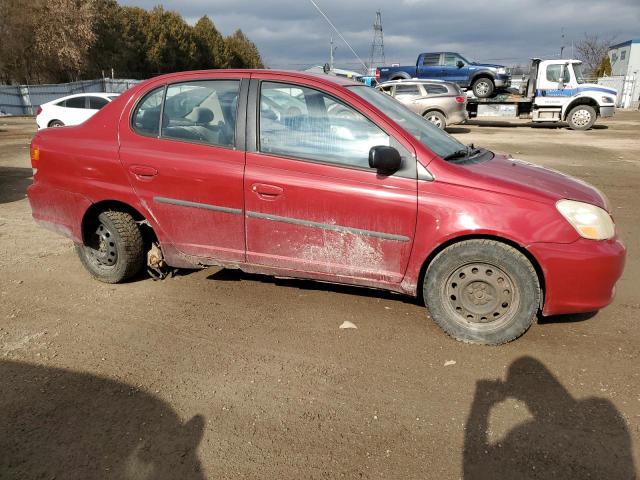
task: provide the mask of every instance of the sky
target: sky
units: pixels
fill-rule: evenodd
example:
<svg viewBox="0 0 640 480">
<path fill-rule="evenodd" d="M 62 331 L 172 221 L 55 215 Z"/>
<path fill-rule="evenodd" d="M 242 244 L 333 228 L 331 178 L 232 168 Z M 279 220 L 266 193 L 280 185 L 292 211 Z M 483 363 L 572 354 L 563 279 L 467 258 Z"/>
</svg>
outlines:
<svg viewBox="0 0 640 480">
<path fill-rule="evenodd" d="M 381 9 L 386 63 L 414 64 L 417 54 L 424 51 L 456 51 L 470 60 L 509 65 L 526 65 L 531 57 L 557 58 L 564 42 L 564 57 L 571 56 L 572 43 L 583 39 L 586 32 L 619 42 L 640 37 L 640 0 L 502 0 L 465 2 L 441 0 L 315 0 L 363 61 L 368 62 L 373 34 L 376 10 Z M 358 69 L 360 62 L 327 23 L 309 0 L 279 0 L 257 1 L 233 0 L 120 0 L 121 4 L 150 8 L 161 3 L 166 9 L 178 11 L 192 25 L 203 15 L 208 15 L 223 34 L 228 35 L 239 27 L 257 45 L 267 66 L 271 68 L 299 69 L 328 62 L 330 36 L 334 36 L 336 66 Z"/>
</svg>

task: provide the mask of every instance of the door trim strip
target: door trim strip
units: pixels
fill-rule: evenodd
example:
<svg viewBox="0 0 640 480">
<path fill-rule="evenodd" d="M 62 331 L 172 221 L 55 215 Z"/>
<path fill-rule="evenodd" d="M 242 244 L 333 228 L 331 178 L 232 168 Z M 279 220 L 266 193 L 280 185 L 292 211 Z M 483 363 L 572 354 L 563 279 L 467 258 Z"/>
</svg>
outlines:
<svg viewBox="0 0 640 480">
<path fill-rule="evenodd" d="M 221 212 L 232 214 L 242 214 L 242 209 L 233 208 L 214 205 L 183 200 L 168 198 L 164 197 L 154 196 L 153 199 L 155 202 L 180 206 L 186 207 L 197 208 Z"/>
<path fill-rule="evenodd" d="M 249 217 L 291 224 L 317 228 L 333 231 L 349 233 L 353 234 L 403 242 L 407 242 L 411 239 L 406 236 L 368 230 L 332 224 L 311 221 L 257 212 L 247 211 L 246 214 Z"/>
</svg>

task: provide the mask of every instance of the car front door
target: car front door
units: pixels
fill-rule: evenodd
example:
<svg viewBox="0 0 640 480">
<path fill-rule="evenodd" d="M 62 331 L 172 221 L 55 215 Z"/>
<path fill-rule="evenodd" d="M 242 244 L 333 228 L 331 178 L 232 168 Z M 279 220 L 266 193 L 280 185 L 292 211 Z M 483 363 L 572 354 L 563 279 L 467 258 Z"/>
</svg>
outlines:
<svg viewBox="0 0 640 480">
<path fill-rule="evenodd" d="M 443 56 L 442 75 L 442 79 L 447 81 L 456 83 L 461 85 L 467 82 L 468 68 L 460 56 L 452 53 L 445 53 Z M 465 65 L 460 66 L 459 62 Z"/>
<path fill-rule="evenodd" d="M 314 273 L 328 278 L 349 281 L 367 279 L 376 283 L 399 283 L 403 277 L 411 250 L 416 221 L 417 199 L 416 160 L 406 143 L 402 144 L 360 112 L 340 100 L 338 96 L 312 87 L 288 82 L 284 77 L 252 79 L 248 112 L 247 159 L 245 174 L 247 261 L 281 271 Z M 390 145 L 397 147 L 403 157 L 403 168 L 394 174 L 387 176 L 368 167 L 369 148 L 377 145 Z"/>
<path fill-rule="evenodd" d="M 245 157 L 243 141 L 244 137 L 244 113 L 238 114 L 237 109 L 244 104 L 242 91 L 249 87 L 243 81 L 248 75 L 235 75 L 231 78 L 213 75 L 206 78 L 198 77 L 183 81 L 149 88 L 133 107 L 130 115 L 123 114 L 120 126 L 120 157 L 135 191 L 157 225 L 163 246 L 171 245 L 183 254 L 229 262 L 239 262 L 245 260 L 243 181 Z"/>
</svg>

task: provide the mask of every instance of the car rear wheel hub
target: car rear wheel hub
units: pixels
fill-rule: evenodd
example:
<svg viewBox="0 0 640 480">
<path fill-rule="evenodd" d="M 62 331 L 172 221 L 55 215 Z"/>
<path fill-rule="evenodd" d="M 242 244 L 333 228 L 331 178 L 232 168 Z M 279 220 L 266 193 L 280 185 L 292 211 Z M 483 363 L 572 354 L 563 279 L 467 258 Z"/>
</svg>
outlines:
<svg viewBox="0 0 640 480">
<path fill-rule="evenodd" d="M 89 247 L 91 255 L 95 260 L 98 263 L 104 266 L 113 266 L 116 264 L 118 257 L 115 240 L 112 234 L 104 224 L 100 223 L 95 232 L 92 244 Z"/>
</svg>

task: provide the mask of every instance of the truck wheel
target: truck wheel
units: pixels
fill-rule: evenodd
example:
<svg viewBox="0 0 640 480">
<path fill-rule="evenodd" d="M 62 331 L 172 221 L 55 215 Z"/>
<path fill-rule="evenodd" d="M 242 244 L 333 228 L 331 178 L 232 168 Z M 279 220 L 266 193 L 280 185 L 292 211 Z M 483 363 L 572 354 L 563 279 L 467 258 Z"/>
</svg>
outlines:
<svg viewBox="0 0 640 480">
<path fill-rule="evenodd" d="M 595 109 L 588 105 L 579 105 L 570 110 L 567 117 L 567 121 L 571 129 L 576 130 L 587 130 L 592 127 L 596 120 L 597 116 Z"/>
<path fill-rule="evenodd" d="M 427 269 L 423 284 L 423 292 L 426 306 L 432 318 L 447 334 L 460 341 L 488 345 L 499 345 L 516 339 L 528 330 L 535 318 L 540 304 L 541 292 L 536 272 L 529 260 L 520 252 L 512 247 L 498 241 L 477 239 L 459 242 L 445 249 L 436 256 Z"/>
<path fill-rule="evenodd" d="M 424 118 L 428 120 L 438 128 L 443 130 L 446 126 L 446 119 L 444 115 L 440 112 L 436 111 L 428 111 L 423 114 Z"/>
<path fill-rule="evenodd" d="M 473 92 L 476 97 L 481 98 L 486 98 L 490 97 L 493 93 L 495 89 L 494 82 L 490 78 L 484 77 L 480 77 L 473 82 L 472 87 Z"/>
<path fill-rule="evenodd" d="M 58 120 L 54 120 L 50 122 L 48 126 L 51 127 L 61 127 L 65 125 L 62 121 Z"/>
<path fill-rule="evenodd" d="M 137 274 L 144 266 L 144 257 L 143 240 L 139 227 L 130 215 L 124 212 L 114 211 L 106 211 L 99 214 L 97 218 L 89 227 L 84 245 L 76 245 L 76 250 L 84 266 L 94 278 L 106 283 L 119 283 Z"/>
</svg>

